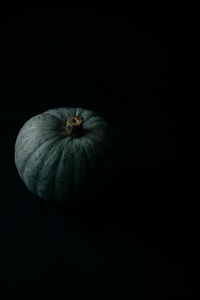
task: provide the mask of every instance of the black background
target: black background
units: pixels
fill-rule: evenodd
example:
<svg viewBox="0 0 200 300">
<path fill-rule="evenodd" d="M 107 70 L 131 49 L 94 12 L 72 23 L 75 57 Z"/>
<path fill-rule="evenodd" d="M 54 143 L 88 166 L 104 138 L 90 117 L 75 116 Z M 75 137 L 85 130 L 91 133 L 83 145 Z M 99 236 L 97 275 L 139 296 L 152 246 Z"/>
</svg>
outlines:
<svg viewBox="0 0 200 300">
<path fill-rule="evenodd" d="M 182 195 L 189 189 L 189 185 L 179 184 L 180 173 L 175 155 L 175 135 L 176 107 L 180 104 L 174 93 L 174 74 L 177 70 L 173 60 L 177 49 L 178 18 L 173 9 L 163 7 L 135 7 L 95 8 L 91 9 L 71 8 L 60 10 L 43 9 L 10 11 L 1 9 L 1 67 L 0 71 L 1 125 L 2 152 L 1 157 L 2 177 L 1 212 L 1 299 L 17 297 L 28 299 L 35 298 L 38 294 L 45 299 L 51 297 L 55 299 L 78 298 L 85 296 L 95 299 L 113 298 L 117 296 L 124 299 L 155 296 L 164 297 L 192 295 L 193 246 L 191 206 L 185 203 Z M 97 111 L 112 123 L 118 132 L 119 146 L 122 150 L 119 160 L 119 172 L 111 181 L 110 187 L 90 203 L 77 207 L 48 205 L 30 193 L 20 179 L 14 164 L 14 144 L 21 126 L 31 117 L 48 109 L 63 106 L 83 107 Z"/>
</svg>

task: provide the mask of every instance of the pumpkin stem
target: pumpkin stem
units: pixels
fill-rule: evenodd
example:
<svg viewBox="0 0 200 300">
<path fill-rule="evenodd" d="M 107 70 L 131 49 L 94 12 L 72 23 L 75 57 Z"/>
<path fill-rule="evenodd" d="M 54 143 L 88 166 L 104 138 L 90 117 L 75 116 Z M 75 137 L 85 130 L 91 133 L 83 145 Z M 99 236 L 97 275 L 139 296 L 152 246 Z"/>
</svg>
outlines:
<svg viewBox="0 0 200 300">
<path fill-rule="evenodd" d="M 79 137 L 82 133 L 82 129 L 83 117 L 81 116 L 70 116 L 67 120 L 66 125 L 66 129 L 67 135 L 70 135 L 72 137 Z"/>
</svg>

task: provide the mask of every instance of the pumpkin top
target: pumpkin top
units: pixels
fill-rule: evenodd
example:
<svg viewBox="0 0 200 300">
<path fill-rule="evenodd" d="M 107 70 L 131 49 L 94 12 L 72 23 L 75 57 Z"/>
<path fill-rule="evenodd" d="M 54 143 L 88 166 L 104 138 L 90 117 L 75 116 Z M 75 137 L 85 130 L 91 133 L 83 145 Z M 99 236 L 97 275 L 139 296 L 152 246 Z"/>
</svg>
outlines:
<svg viewBox="0 0 200 300">
<path fill-rule="evenodd" d="M 70 116 L 67 120 L 66 125 L 66 129 L 67 135 L 70 135 L 72 137 L 77 137 L 81 136 L 83 127 L 82 125 L 83 123 L 83 117 L 81 116 L 77 116 L 74 115 Z"/>
</svg>

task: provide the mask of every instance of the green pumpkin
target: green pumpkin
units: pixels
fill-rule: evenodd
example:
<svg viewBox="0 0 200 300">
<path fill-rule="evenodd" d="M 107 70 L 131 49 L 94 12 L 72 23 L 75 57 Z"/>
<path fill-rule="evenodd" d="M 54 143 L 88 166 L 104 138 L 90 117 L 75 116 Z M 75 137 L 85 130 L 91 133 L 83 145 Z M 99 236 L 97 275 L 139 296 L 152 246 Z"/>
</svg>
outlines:
<svg viewBox="0 0 200 300">
<path fill-rule="evenodd" d="M 15 161 L 16 167 L 21 178 L 29 190 L 36 195 L 46 200 L 53 202 L 76 202 L 95 195 L 105 187 L 111 179 L 116 151 L 114 147 L 114 138 L 113 129 L 106 120 L 93 111 L 88 110 L 81 108 L 54 108 L 33 117 L 26 122 L 21 129 L 17 137 L 15 145 Z"/>
</svg>

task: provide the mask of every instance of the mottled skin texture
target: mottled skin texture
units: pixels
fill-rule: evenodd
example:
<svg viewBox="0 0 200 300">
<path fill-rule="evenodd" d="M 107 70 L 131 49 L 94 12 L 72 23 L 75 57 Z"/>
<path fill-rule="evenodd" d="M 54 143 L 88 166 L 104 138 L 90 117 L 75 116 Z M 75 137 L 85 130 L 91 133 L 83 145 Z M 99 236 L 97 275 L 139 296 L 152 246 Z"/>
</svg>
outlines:
<svg viewBox="0 0 200 300">
<path fill-rule="evenodd" d="M 33 117 L 26 122 L 21 129 L 17 137 L 15 145 L 15 162 L 19 175 L 29 190 L 35 194 L 46 200 L 54 202 L 76 202 L 89 195 L 95 194 L 109 179 L 110 172 L 112 168 L 112 161 L 115 150 L 113 147 L 113 132 L 110 126 L 102 117 L 98 116 L 95 112 L 80 108 L 58 108 L 49 110 Z M 67 134 L 66 123 L 70 116 L 81 116 L 84 121 L 82 124 L 83 130 L 82 135 L 78 137 L 73 137 Z"/>
</svg>

